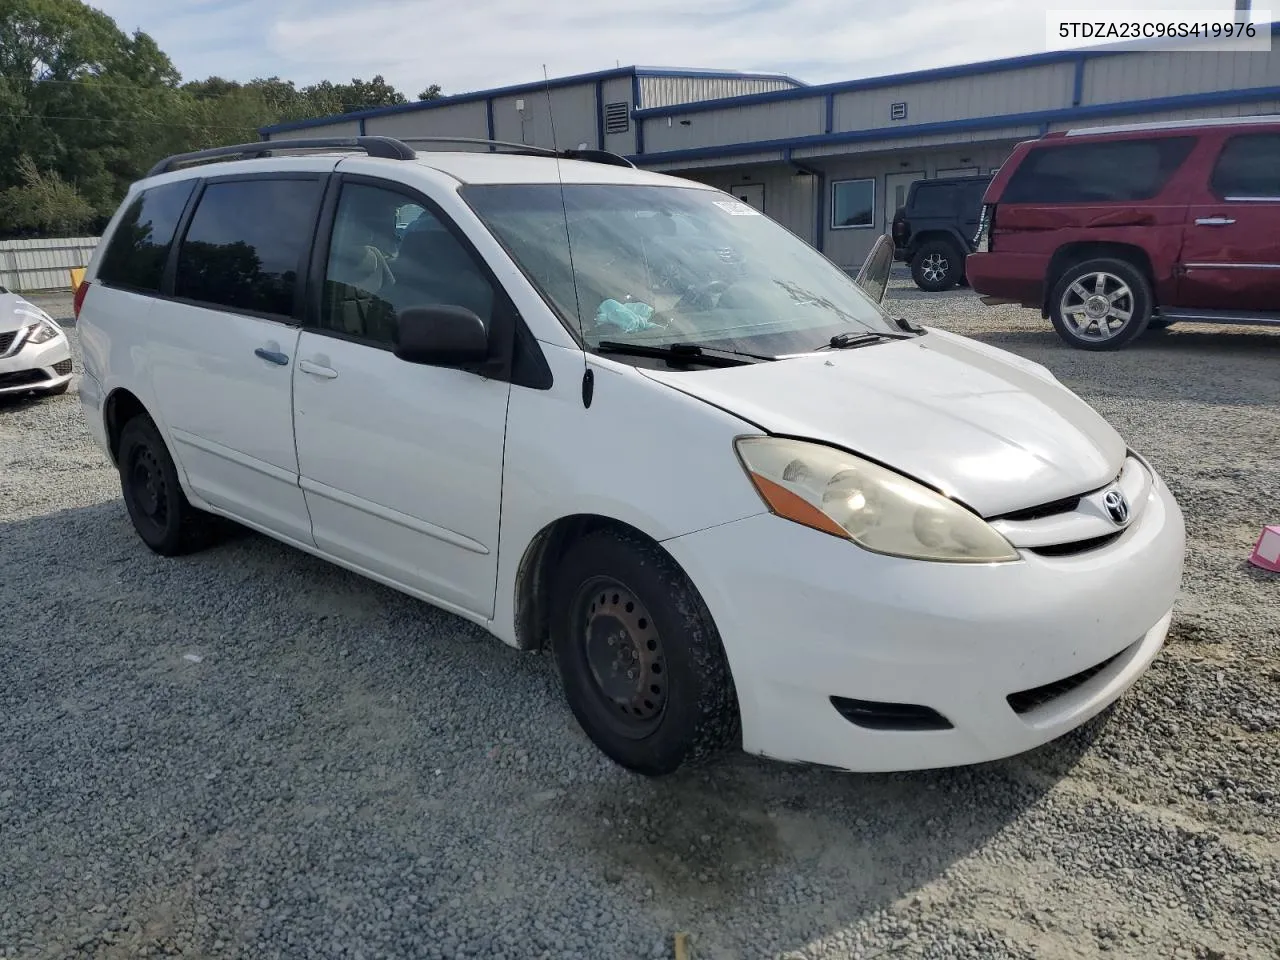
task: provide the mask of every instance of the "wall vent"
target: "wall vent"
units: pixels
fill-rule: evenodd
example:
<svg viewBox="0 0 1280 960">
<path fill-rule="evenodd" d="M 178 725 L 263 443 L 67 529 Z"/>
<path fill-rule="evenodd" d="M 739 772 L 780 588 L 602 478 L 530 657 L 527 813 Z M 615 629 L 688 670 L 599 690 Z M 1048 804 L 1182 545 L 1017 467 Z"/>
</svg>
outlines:
<svg viewBox="0 0 1280 960">
<path fill-rule="evenodd" d="M 899 121 L 907 119 L 907 102 L 891 103 L 890 116 L 891 121 Z"/>
<path fill-rule="evenodd" d="M 629 129 L 629 116 L 630 108 L 628 102 L 616 102 L 605 105 L 604 112 L 605 134 L 612 134 L 626 133 Z"/>
</svg>

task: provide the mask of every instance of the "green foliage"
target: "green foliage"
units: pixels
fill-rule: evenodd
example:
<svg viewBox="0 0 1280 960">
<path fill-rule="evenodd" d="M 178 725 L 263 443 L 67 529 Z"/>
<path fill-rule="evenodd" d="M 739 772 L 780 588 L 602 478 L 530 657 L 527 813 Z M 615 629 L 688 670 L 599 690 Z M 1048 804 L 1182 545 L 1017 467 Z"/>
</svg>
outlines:
<svg viewBox="0 0 1280 960">
<path fill-rule="evenodd" d="M 214 77 L 184 83 L 174 65 L 147 33 L 123 33 L 110 17 L 78 0 L 0 0 L 0 236 L 71 229 L 54 223 L 101 228 L 130 184 L 165 155 L 229 143 L 257 140 L 259 128 L 280 122 L 409 102 L 379 74 L 368 81 L 354 77 L 349 83 L 322 82 L 300 88 L 276 76 L 243 82 Z M 442 96 L 437 84 L 420 92 L 419 101 Z"/>
<path fill-rule="evenodd" d="M 66 182 L 54 171 L 41 172 L 29 156 L 23 155 L 16 163 L 16 171 L 22 180 L 21 185 L 8 188 L 0 193 L 0 219 L 12 232 L 30 234 L 76 235 L 94 219 L 94 208 L 79 193 L 73 185 Z"/>
</svg>

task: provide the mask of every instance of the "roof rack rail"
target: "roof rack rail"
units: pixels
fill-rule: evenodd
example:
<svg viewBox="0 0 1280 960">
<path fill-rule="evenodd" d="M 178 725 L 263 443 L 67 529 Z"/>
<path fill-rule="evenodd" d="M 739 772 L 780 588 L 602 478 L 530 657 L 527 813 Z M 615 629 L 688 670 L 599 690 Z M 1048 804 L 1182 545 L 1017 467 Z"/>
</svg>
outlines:
<svg viewBox="0 0 1280 960">
<path fill-rule="evenodd" d="M 288 150 L 333 149 L 362 150 L 371 157 L 402 160 L 416 159 L 416 153 L 401 140 L 379 136 L 342 137 L 275 140 L 225 146 L 169 156 L 155 165 L 146 173 L 149 177 L 172 171 L 188 165 L 220 159 L 253 159 Z"/>
<path fill-rule="evenodd" d="M 1268 125 L 1280 123 L 1280 114 L 1252 115 L 1184 120 L 1171 120 L 1072 128 L 1062 133 L 1067 137 L 1071 137 L 1103 134 L 1169 130 L 1173 131 L 1190 128 L 1247 125 Z"/>
<path fill-rule="evenodd" d="M 608 151 L 593 149 L 565 149 L 559 150 L 520 143 L 491 139 L 460 137 L 427 136 L 399 138 L 404 143 L 445 143 L 483 145 L 508 148 L 508 152 L 521 155 L 538 156 L 556 156 L 566 159 L 575 160 L 635 168 L 635 164 L 623 156 Z"/>
</svg>

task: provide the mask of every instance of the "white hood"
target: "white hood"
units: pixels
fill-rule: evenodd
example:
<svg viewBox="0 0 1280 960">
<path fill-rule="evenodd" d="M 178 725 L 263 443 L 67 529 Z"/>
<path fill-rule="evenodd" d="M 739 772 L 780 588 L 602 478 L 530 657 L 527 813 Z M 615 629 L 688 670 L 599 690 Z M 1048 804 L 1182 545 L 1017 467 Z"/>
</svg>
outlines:
<svg viewBox="0 0 1280 960">
<path fill-rule="evenodd" d="M 746 419 L 772 433 L 828 442 L 892 467 L 944 491 L 989 517 L 1088 492 L 1115 480 L 1126 458 L 1126 443 L 1104 419 L 1041 366 L 1008 353 L 938 330 L 918 338 L 722 369 L 688 371 L 641 369 L 643 374 Z"/>
</svg>

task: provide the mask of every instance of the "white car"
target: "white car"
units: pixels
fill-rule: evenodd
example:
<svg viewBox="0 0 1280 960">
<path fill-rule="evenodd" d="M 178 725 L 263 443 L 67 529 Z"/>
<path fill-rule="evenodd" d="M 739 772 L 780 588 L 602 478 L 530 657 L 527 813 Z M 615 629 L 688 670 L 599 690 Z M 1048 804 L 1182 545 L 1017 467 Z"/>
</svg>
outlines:
<svg viewBox="0 0 1280 960">
<path fill-rule="evenodd" d="M 73 374 L 73 364 L 70 345 L 64 331 L 45 311 L 16 294 L 0 286 L 0 396 L 22 394 L 58 395 L 67 392 Z"/>
<path fill-rule="evenodd" d="M 167 159 L 130 190 L 97 249 L 76 305 L 84 356 L 82 404 L 91 431 L 119 468 L 125 505 L 143 542 L 165 556 L 200 545 L 205 514 L 218 514 L 476 622 L 513 647 L 552 649 L 572 711 L 595 745 L 621 765 L 647 775 L 665 774 L 728 743 L 767 757 L 866 772 L 949 766 L 1008 756 L 1062 735 L 1103 710 L 1135 682 L 1162 648 L 1182 575 L 1185 525 L 1176 501 L 1150 464 L 1042 366 L 972 340 L 894 320 L 881 304 L 885 278 L 871 269 L 860 284 L 777 223 L 715 188 L 645 171 L 602 153 L 416 151 L 385 137 L 242 145 Z"/>
</svg>

